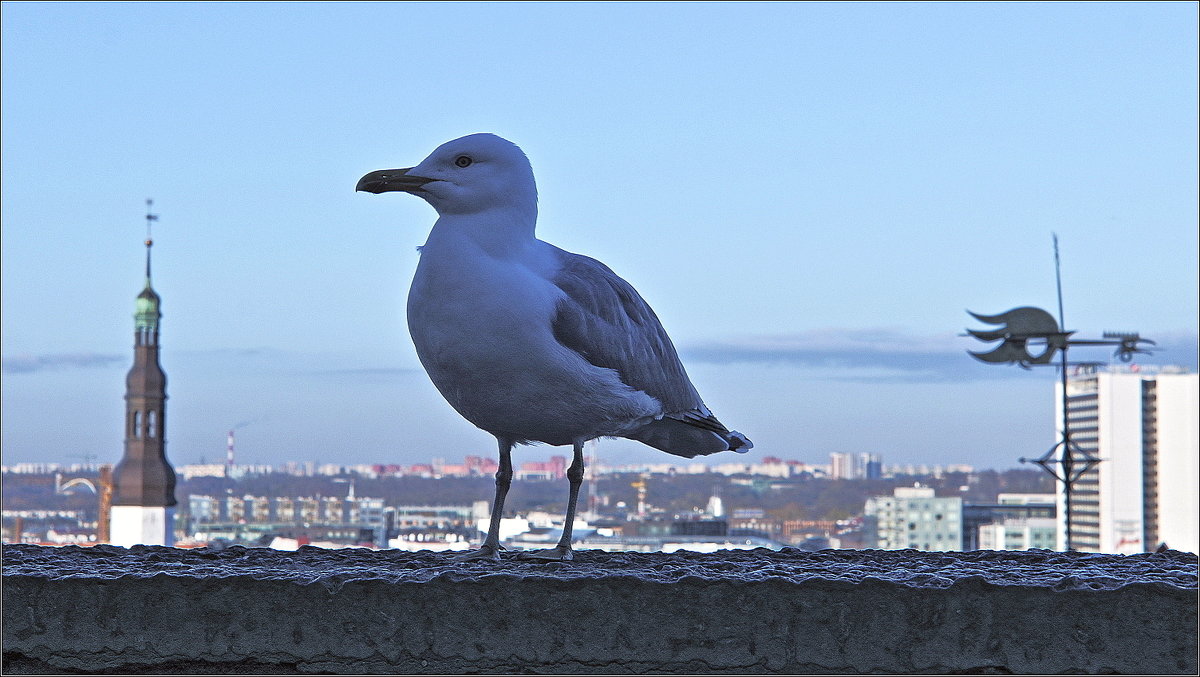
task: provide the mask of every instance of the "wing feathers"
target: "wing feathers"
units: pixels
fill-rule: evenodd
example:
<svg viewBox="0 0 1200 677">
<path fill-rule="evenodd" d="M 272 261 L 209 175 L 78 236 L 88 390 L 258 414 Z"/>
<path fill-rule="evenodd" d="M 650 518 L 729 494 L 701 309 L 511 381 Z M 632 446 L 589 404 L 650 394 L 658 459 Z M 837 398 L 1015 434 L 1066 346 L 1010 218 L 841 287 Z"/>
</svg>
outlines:
<svg viewBox="0 0 1200 677">
<path fill-rule="evenodd" d="M 554 336 L 564 346 L 576 352 L 593 365 L 614 370 L 626 385 L 646 393 L 659 400 L 666 412 L 684 412 L 704 406 L 688 377 L 669 338 L 655 314 L 634 288 L 603 264 L 588 257 L 563 252 L 565 263 L 553 281 L 565 294 L 558 307 L 552 326 Z"/>
<path fill-rule="evenodd" d="M 699 410 L 691 410 L 686 412 L 667 414 L 666 417 L 706 430 L 719 433 L 726 433 L 730 431 L 723 425 L 710 413 Z"/>
<path fill-rule="evenodd" d="M 754 446 L 745 436 L 722 425 L 703 403 L 687 375 L 669 338 L 655 314 L 634 288 L 603 264 L 588 257 L 562 252 L 563 266 L 552 281 L 564 294 L 552 323 L 553 335 L 562 345 L 574 351 L 594 366 L 615 370 L 622 382 L 657 399 L 662 405 L 663 417 L 626 435 L 672 454 L 689 457 L 729 450 L 745 452 Z"/>
</svg>

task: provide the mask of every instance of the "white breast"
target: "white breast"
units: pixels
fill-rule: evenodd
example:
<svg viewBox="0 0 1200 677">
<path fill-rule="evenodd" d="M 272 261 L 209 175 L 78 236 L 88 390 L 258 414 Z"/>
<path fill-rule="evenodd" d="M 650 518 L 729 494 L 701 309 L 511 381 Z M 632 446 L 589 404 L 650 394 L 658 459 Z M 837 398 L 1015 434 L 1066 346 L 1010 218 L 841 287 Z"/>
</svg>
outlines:
<svg viewBox="0 0 1200 677">
<path fill-rule="evenodd" d="M 427 246 L 423 251 L 410 291 L 408 302 L 409 327 L 420 358 L 438 364 L 449 362 L 491 363 L 501 356 L 511 359 L 514 352 L 531 350 L 552 339 L 548 326 L 561 292 L 520 258 L 499 259 L 488 254 L 468 241 L 456 246 Z"/>
</svg>

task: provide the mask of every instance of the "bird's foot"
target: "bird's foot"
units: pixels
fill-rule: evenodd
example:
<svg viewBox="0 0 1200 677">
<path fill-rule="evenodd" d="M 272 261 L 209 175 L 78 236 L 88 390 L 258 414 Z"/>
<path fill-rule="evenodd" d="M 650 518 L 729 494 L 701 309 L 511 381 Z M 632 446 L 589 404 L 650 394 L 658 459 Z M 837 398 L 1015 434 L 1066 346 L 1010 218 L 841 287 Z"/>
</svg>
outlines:
<svg viewBox="0 0 1200 677">
<path fill-rule="evenodd" d="M 516 559 L 538 561 L 571 561 L 573 558 L 573 550 L 569 547 L 560 546 L 554 547 L 556 548 L 519 552 Z"/>
<path fill-rule="evenodd" d="M 485 543 L 478 549 L 454 556 L 454 560 L 460 562 L 466 562 L 482 560 L 500 561 L 499 551 L 503 547 L 490 545 Z"/>
</svg>

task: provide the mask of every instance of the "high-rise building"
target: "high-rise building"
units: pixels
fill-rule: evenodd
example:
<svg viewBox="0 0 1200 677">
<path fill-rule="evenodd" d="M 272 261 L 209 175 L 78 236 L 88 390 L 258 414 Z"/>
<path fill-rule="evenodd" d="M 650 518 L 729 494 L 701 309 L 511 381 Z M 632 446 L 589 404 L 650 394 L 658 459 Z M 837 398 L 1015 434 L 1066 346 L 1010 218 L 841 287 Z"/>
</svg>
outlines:
<svg viewBox="0 0 1200 677">
<path fill-rule="evenodd" d="M 1149 368 L 1136 366 L 1081 369 L 1067 380 L 1067 406 L 1072 442 L 1101 460 L 1075 483 L 1072 494 L 1071 546 L 1080 551 L 1130 554 L 1155 550 L 1162 542 L 1175 549 L 1196 552 L 1200 546 L 1200 533 L 1197 477 L 1200 448 L 1198 431 L 1200 416 L 1200 382 L 1197 375 L 1176 367 Z M 1061 482 L 1058 487 L 1059 549 L 1066 549 L 1065 493 Z M 1062 435 L 1062 383 L 1056 386 L 1056 422 Z"/>
<path fill-rule="evenodd" d="M 864 453 L 859 455 L 861 473 L 860 478 L 865 479 L 874 480 L 882 478 L 882 468 L 881 457 L 877 454 Z"/>
<path fill-rule="evenodd" d="M 830 463 L 832 477 L 838 479 L 859 479 L 862 475 L 861 467 L 862 463 L 861 456 L 856 454 L 848 453 L 835 452 L 830 454 L 831 464 Z"/>
<path fill-rule="evenodd" d="M 146 240 L 146 285 L 136 299 L 134 363 L 127 376 L 124 455 L 113 471 L 110 517 L 110 543 L 126 547 L 138 544 L 171 546 L 174 542 L 175 493 L 176 475 L 165 455 L 165 426 L 166 376 L 159 362 L 160 296 L 152 289 L 150 252 L 153 242 L 148 236 Z M 148 224 L 155 217 L 147 213 Z"/>
<path fill-rule="evenodd" d="M 962 551 L 962 497 L 936 497 L 933 487 L 895 487 L 892 496 L 879 496 L 868 498 L 865 505 L 864 532 L 867 547 L 883 549 L 901 549 L 910 548 L 928 551 Z"/>
<path fill-rule="evenodd" d="M 882 475 L 881 457 L 877 454 L 863 453 L 854 454 L 850 453 L 832 452 L 830 456 L 831 476 L 836 479 L 880 479 Z"/>
</svg>

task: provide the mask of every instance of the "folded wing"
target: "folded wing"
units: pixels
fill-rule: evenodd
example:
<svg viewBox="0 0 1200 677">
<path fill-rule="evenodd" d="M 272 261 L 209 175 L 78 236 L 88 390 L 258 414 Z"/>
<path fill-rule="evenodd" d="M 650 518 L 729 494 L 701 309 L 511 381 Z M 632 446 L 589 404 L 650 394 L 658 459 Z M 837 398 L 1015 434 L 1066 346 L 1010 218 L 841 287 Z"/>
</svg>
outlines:
<svg viewBox="0 0 1200 677">
<path fill-rule="evenodd" d="M 625 384 L 657 399 L 663 406 L 662 418 L 624 435 L 671 454 L 688 457 L 730 450 L 745 452 L 754 445 L 744 436 L 723 426 L 705 405 L 688 377 L 672 343 L 654 312 L 633 287 L 600 262 L 585 256 L 562 252 L 563 266 L 552 281 L 566 296 L 559 303 L 552 327 L 555 339 L 595 366 L 614 370 Z"/>
</svg>

